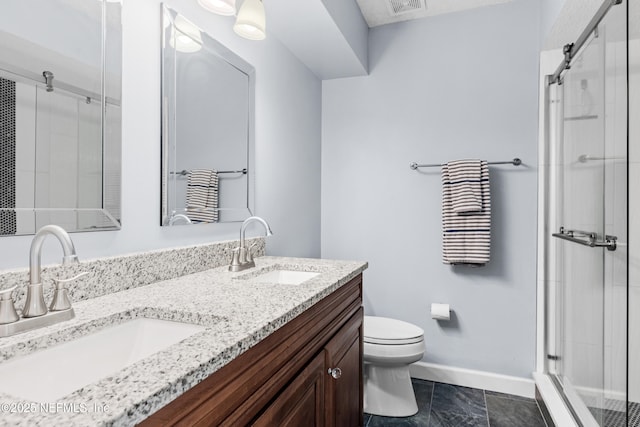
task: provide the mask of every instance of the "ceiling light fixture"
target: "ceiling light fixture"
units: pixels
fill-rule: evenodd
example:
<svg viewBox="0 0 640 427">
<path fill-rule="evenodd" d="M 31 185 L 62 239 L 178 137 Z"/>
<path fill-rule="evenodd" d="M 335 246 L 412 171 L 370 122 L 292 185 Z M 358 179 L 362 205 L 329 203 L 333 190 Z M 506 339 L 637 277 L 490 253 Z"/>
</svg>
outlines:
<svg viewBox="0 0 640 427">
<path fill-rule="evenodd" d="M 180 15 L 177 15 L 174 21 L 174 27 L 172 31 L 169 43 L 173 47 L 179 52 L 190 53 L 196 52 L 201 49 L 202 41 L 201 35 L 199 29 Z"/>
<path fill-rule="evenodd" d="M 234 31 L 241 37 L 252 40 L 261 40 L 266 37 L 265 12 L 264 6 L 261 0 L 244 0 L 237 14 L 236 22 L 233 27 Z M 236 14 L 236 0 L 197 0 L 201 7 L 211 12 L 225 16 L 231 16 Z"/>
<path fill-rule="evenodd" d="M 245 0 L 240 8 L 236 21 L 233 28 L 236 33 L 242 37 L 252 40 L 261 40 L 266 37 L 265 24 L 265 15 L 264 6 L 261 0 Z"/>
<path fill-rule="evenodd" d="M 235 15 L 236 11 L 236 0 L 198 0 L 199 5 L 209 11 L 220 15 L 227 16 L 231 16 Z"/>
</svg>

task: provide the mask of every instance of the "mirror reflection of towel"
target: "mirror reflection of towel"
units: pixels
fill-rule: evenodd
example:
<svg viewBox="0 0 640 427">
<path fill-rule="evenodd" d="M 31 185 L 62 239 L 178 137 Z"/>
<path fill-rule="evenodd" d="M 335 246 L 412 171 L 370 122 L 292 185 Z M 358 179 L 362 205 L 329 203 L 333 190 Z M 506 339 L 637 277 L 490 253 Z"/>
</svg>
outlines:
<svg viewBox="0 0 640 427">
<path fill-rule="evenodd" d="M 187 184 L 186 205 L 186 214 L 193 223 L 210 223 L 218 221 L 218 174 L 216 170 L 204 169 L 193 169 L 189 175 Z"/>
<path fill-rule="evenodd" d="M 443 262 L 447 264 L 466 264 L 478 266 L 484 265 L 489 262 L 490 256 L 491 212 L 491 204 L 489 186 L 489 172 L 487 162 L 478 160 L 461 160 L 442 165 L 442 182 L 443 186 L 442 201 L 443 247 Z M 454 171 L 452 175 L 449 164 Z"/>
</svg>

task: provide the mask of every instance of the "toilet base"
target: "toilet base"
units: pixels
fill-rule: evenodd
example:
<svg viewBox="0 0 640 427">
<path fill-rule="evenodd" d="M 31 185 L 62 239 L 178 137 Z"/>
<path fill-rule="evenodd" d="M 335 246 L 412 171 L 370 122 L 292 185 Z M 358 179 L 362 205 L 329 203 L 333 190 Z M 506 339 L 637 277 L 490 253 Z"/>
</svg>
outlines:
<svg viewBox="0 0 640 427">
<path fill-rule="evenodd" d="M 392 417 L 406 417 L 414 415 L 418 412 L 418 408 L 409 372 L 409 365 L 381 366 L 364 363 L 364 412 L 369 414 Z"/>
</svg>

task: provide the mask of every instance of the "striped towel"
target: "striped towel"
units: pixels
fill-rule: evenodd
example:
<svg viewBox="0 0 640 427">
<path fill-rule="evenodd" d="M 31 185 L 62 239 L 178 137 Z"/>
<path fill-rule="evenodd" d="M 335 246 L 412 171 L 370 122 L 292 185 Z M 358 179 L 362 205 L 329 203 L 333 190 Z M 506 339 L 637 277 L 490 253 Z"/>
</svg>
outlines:
<svg viewBox="0 0 640 427">
<path fill-rule="evenodd" d="M 216 170 L 200 169 L 193 169 L 189 175 L 187 186 L 186 203 L 186 214 L 193 223 L 210 223 L 218 221 L 218 174 Z"/>
<path fill-rule="evenodd" d="M 481 166 L 482 162 L 479 160 L 458 160 L 449 162 L 446 164 L 453 212 L 458 213 L 482 212 L 482 195 Z"/>
<path fill-rule="evenodd" d="M 459 264 L 484 265 L 490 261 L 490 231 L 491 221 L 489 179 L 489 174 L 487 162 L 478 160 L 460 160 L 447 163 L 442 168 L 443 193 L 442 202 L 443 240 L 443 262 L 447 264 Z"/>
</svg>

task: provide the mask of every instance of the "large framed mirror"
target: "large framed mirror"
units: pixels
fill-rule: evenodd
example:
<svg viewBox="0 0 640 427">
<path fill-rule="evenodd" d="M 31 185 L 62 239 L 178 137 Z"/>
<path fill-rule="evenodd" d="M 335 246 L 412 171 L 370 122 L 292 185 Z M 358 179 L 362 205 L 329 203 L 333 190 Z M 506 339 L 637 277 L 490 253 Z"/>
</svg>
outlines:
<svg viewBox="0 0 640 427">
<path fill-rule="evenodd" d="M 201 30 L 177 12 L 163 5 L 162 72 L 162 187 L 161 224 L 165 226 L 186 225 L 242 221 L 251 215 L 253 199 L 253 166 L 255 71 L 251 65 Z"/>
<path fill-rule="evenodd" d="M 112 0 L 3 0 L 0 16 L 0 235 L 7 236 L 33 233 L 43 225 L 55 223 L 72 232 L 120 229 L 121 202 L 121 2 Z"/>
</svg>

